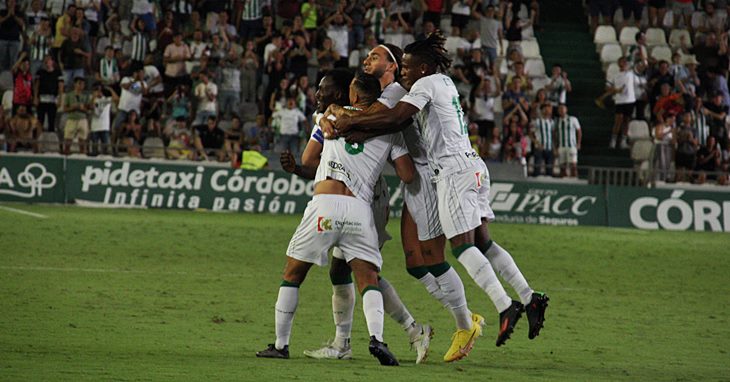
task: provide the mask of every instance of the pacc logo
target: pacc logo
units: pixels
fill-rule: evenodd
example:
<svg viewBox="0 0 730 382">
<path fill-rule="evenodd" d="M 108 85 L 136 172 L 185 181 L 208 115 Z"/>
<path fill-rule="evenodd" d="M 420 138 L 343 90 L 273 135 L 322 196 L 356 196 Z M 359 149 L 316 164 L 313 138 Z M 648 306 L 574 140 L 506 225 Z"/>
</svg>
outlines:
<svg viewBox="0 0 730 382">
<path fill-rule="evenodd" d="M 496 212 L 510 212 L 531 213 L 565 215 L 584 216 L 588 214 L 590 209 L 597 201 L 597 197 L 588 195 L 582 196 L 566 194 L 561 195 L 559 191 L 554 189 L 539 189 L 535 188 L 531 189 L 526 193 L 512 192 L 515 184 L 507 183 L 493 183 L 490 190 L 490 194 L 489 198 L 492 209 Z"/>
<path fill-rule="evenodd" d="M 9 195 L 21 198 L 29 199 L 42 196 L 45 189 L 53 188 L 56 184 L 57 180 L 55 175 L 47 171 L 46 167 L 40 163 L 29 163 L 22 172 L 18 173 L 15 182 L 8 169 L 4 167 L 0 169 L 0 194 Z"/>
</svg>

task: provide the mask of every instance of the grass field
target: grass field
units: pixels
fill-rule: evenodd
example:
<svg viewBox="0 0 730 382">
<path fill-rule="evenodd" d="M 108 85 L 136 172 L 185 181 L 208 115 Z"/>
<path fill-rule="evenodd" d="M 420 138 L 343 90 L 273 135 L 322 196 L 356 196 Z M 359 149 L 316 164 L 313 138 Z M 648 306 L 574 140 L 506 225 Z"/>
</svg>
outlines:
<svg viewBox="0 0 730 382">
<path fill-rule="evenodd" d="M 5 204 L 9 207 L 44 215 L 43 219 L 0 209 L 0 381 L 269 381 L 308 380 L 417 381 L 547 380 L 564 381 L 622 380 L 635 381 L 730 380 L 730 357 L 728 353 L 730 302 L 730 239 L 727 234 L 657 232 L 596 228 L 568 228 L 502 224 L 492 226 L 493 236 L 510 251 L 534 288 L 547 291 L 551 298 L 545 329 L 535 341 L 527 340 L 527 321 L 522 321 L 506 347 L 494 347 L 497 315 L 493 305 L 449 254 L 449 259 L 463 277 L 471 309 L 487 317 L 485 333 L 469 357 L 452 365 L 440 362 L 453 330 L 452 318 L 404 269 L 396 221 L 388 226 L 395 239 L 386 245 L 384 271 L 418 321 L 430 322 L 437 330 L 428 364 L 416 365 L 405 332 L 387 317 L 384 337 L 403 365 L 398 368 L 383 368 L 367 353 L 367 335 L 359 297 L 353 336 L 353 361 L 314 361 L 303 358 L 302 350 L 316 347 L 334 336 L 330 306 L 331 292 L 326 271 L 314 268 L 301 290 L 300 304 L 294 324 L 290 360 L 257 360 L 253 353 L 274 340 L 273 309 L 288 241 L 300 217 L 149 210 L 110 210 Z"/>
</svg>

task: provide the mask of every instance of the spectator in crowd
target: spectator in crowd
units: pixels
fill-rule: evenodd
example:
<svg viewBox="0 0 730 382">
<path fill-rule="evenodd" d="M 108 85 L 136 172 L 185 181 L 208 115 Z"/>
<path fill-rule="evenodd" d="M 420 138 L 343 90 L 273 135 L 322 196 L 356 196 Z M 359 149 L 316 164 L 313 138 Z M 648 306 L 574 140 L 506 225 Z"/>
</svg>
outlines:
<svg viewBox="0 0 730 382">
<path fill-rule="evenodd" d="M 85 79 L 82 77 L 76 77 L 73 81 L 73 90 L 65 94 L 63 98 L 63 110 L 66 114 L 66 123 L 64 129 L 64 154 L 69 156 L 72 142 L 74 139 L 78 139 L 79 150 L 82 154 L 86 153 L 86 141 L 88 137 L 89 130 L 87 114 L 91 109 L 91 98 L 84 92 L 85 84 Z"/>
<path fill-rule="evenodd" d="M 506 114 L 503 120 L 503 140 L 502 147 L 503 161 L 508 162 L 517 161 L 524 164 L 527 148 L 527 140 L 525 139 L 527 132 L 527 125 L 529 120 L 527 114 L 523 109 L 522 105 L 517 104 L 510 112 Z"/>
<path fill-rule="evenodd" d="M 712 95 L 710 101 L 704 103 L 704 108 L 709 119 L 710 135 L 715 137 L 717 141 L 723 141 L 727 135 L 727 130 L 725 120 L 728 114 L 728 106 L 724 104 L 722 93 L 719 92 Z"/>
<path fill-rule="evenodd" d="M 114 49 L 112 45 L 107 45 L 104 51 L 104 56 L 99 61 L 99 69 L 96 75 L 96 80 L 100 82 L 104 86 L 117 86 L 120 79 L 120 74 L 118 62 L 114 54 Z"/>
<path fill-rule="evenodd" d="M 702 98 L 698 97 L 694 99 L 693 106 L 690 112 L 690 119 L 688 125 L 693 130 L 693 138 L 697 140 L 697 142 L 706 142 L 707 137 L 710 135 L 711 131 L 710 122 L 713 118 L 709 116 L 709 110 L 705 108 Z"/>
<path fill-rule="evenodd" d="M 245 137 L 240 117 L 234 114 L 231 118 L 231 124 L 229 128 L 224 131 L 224 150 L 226 158 L 232 160 L 242 151 L 243 143 L 245 141 Z"/>
<path fill-rule="evenodd" d="M 530 107 L 527 95 L 521 88 L 521 82 L 519 78 L 514 78 L 509 84 L 509 88 L 503 93 L 502 98 L 502 105 L 505 114 L 509 114 L 516 107 L 520 105 L 523 111 L 527 110 L 529 115 L 529 109 Z"/>
<path fill-rule="evenodd" d="M 91 134 L 90 139 L 90 155 L 97 156 L 100 152 L 104 155 L 107 154 L 110 143 L 111 119 L 111 113 L 112 105 L 117 103 L 119 99 L 118 95 L 111 86 L 105 86 L 100 83 L 96 83 L 93 87 L 93 92 L 91 101 L 92 107 L 90 130 Z M 108 94 L 103 94 L 105 89 Z"/>
<path fill-rule="evenodd" d="M 203 69 L 199 74 L 199 79 L 200 81 L 194 90 L 194 94 L 197 100 L 197 108 L 195 121 L 193 122 L 193 126 L 204 125 L 210 116 L 217 116 L 218 107 L 218 103 L 217 99 L 218 95 L 218 87 L 214 82 L 210 80 L 210 73 Z"/>
<path fill-rule="evenodd" d="M 214 114 L 207 117 L 205 124 L 197 126 L 195 132 L 195 148 L 198 157 L 207 161 L 212 157 L 217 159 L 219 161 L 223 161 L 225 154 L 223 147 L 225 139 L 225 134 L 222 129 L 218 126 L 218 121 Z"/>
<path fill-rule="evenodd" d="M 85 77 L 84 67 L 87 60 L 91 60 L 91 52 L 86 49 L 86 45 L 81 38 L 83 33 L 81 29 L 75 27 L 70 30 L 70 39 L 65 39 L 60 48 L 59 56 L 64 58 L 61 61 L 61 67 L 64 72 L 66 83 L 70 85 L 75 77 Z"/>
<path fill-rule="evenodd" d="M 264 114 L 258 114 L 256 118 L 255 122 L 249 122 L 245 124 L 244 123 L 245 141 L 244 147 L 249 150 L 264 151 L 268 151 L 273 140 L 273 133 L 271 127 L 266 124 L 266 120 Z"/>
<path fill-rule="evenodd" d="M 720 149 L 714 136 L 710 135 L 707 139 L 706 144 L 701 147 L 697 152 L 696 169 L 695 169 L 698 173 L 696 182 L 699 184 L 703 184 L 709 179 L 715 179 L 717 178 L 716 174 L 712 174 L 721 168 L 720 167 L 722 157 Z"/>
<path fill-rule="evenodd" d="M 559 161 L 561 168 L 561 177 L 577 177 L 577 172 L 578 152 L 581 148 L 582 134 L 580 123 L 577 118 L 568 114 L 568 109 L 566 105 L 562 104 L 558 106 L 558 116 L 555 125 L 555 132 L 556 146 L 558 149 Z"/>
<path fill-rule="evenodd" d="M 384 43 L 384 27 L 387 22 L 388 14 L 384 5 L 384 0 L 374 0 L 371 5 L 367 10 L 364 19 L 364 23 L 368 30 L 375 38 L 380 43 Z"/>
<path fill-rule="evenodd" d="M 30 47 L 31 73 L 36 73 L 43 63 L 43 60 L 45 56 L 51 53 L 51 48 L 54 39 L 51 31 L 50 20 L 46 17 L 42 17 L 36 29 L 35 27 L 31 32 L 28 43 Z M 39 3 L 39 0 L 37 0 L 33 3 Z"/>
<path fill-rule="evenodd" d="M 231 118 L 231 115 L 239 113 L 241 88 L 241 59 L 235 47 L 231 46 L 226 55 L 221 62 L 220 67 L 220 75 L 217 80 L 220 84 L 220 114 L 226 118 Z"/>
<path fill-rule="evenodd" d="M 675 130 L 675 114 L 673 111 L 669 111 L 660 119 L 656 123 L 654 131 L 654 135 L 656 142 L 656 152 L 655 156 L 657 164 L 656 168 L 660 179 L 666 181 L 669 177 L 669 173 L 672 157 L 673 159 L 673 144 L 675 140 L 674 134 Z"/>
<path fill-rule="evenodd" d="M 552 105 L 556 108 L 560 103 L 565 104 L 567 101 L 567 93 L 572 92 L 572 85 L 568 77 L 567 72 L 563 71 L 562 65 L 558 64 L 554 64 L 551 70 L 550 82 L 545 86 L 548 93 L 547 97 Z"/>
<path fill-rule="evenodd" d="M 178 32 L 174 35 L 173 43 L 167 46 L 163 55 L 165 66 L 165 88 L 170 89 L 175 89 L 179 85 L 185 85 L 189 87 L 191 83 L 185 63 L 185 61 L 189 60 L 192 56 L 188 45 L 183 42 L 182 33 Z"/>
<path fill-rule="evenodd" d="M 473 15 L 479 22 L 479 29 L 482 46 L 486 54 L 491 66 L 492 72 L 496 71 L 496 62 L 497 58 L 503 50 L 502 42 L 503 36 L 503 29 L 500 21 L 501 17 L 497 12 L 493 4 L 489 4 L 485 9 L 484 13 L 474 8 Z"/>
<path fill-rule="evenodd" d="M 663 20 L 667 10 L 667 0 L 648 0 L 649 9 L 648 7 L 649 25 L 652 27 L 661 27 Z"/>
<path fill-rule="evenodd" d="M 339 57 L 339 60 L 335 62 L 335 67 L 347 67 L 348 63 L 349 49 L 349 34 L 352 23 L 352 19 L 348 15 L 344 14 L 342 10 L 338 10 L 324 21 L 324 26 L 327 35 L 334 43 L 333 49 L 336 50 Z"/>
<path fill-rule="evenodd" d="M 30 112 L 32 106 L 33 88 L 33 78 L 30 69 L 30 62 L 27 56 L 26 52 L 22 52 L 17 62 L 15 62 L 12 68 L 14 79 L 13 95 L 12 104 L 13 114 L 17 111 L 18 107 L 22 105 L 26 107 L 26 111 Z"/>
<path fill-rule="evenodd" d="M 675 178 L 676 182 L 684 182 L 691 175 L 696 163 L 697 143 L 695 132 L 693 118 L 693 113 L 684 113 L 681 118 L 676 130 L 676 149 L 675 162 L 676 176 Z"/>
<path fill-rule="evenodd" d="M 609 148 L 615 148 L 619 140 L 619 134 L 623 133 L 623 138 L 620 145 L 621 150 L 629 148 L 627 135 L 628 129 L 628 124 L 634 109 L 636 101 L 636 96 L 635 91 L 637 87 L 637 77 L 634 71 L 630 68 L 626 57 L 621 57 L 618 61 L 620 72 L 611 80 L 607 84 L 605 93 L 596 100 L 596 104 L 601 108 L 605 107 L 603 99 L 609 96 L 614 96 L 615 106 L 614 121 Z"/>
<path fill-rule="evenodd" d="M 495 117 L 494 108 L 495 100 L 501 93 L 499 84 L 496 85 L 494 91 L 491 90 L 491 81 L 488 77 L 481 80 L 472 90 L 470 96 L 470 103 L 471 107 L 469 108 L 470 120 L 476 123 L 479 140 L 478 151 L 481 157 L 486 157 L 488 150 L 487 146 L 489 136 L 495 126 Z"/>
<path fill-rule="evenodd" d="M 0 70 L 9 70 L 13 64 L 17 59 L 20 51 L 21 41 L 21 35 L 25 29 L 25 21 L 23 20 L 21 11 L 15 0 L 7 0 L 5 9 L 0 10 Z"/>
<path fill-rule="evenodd" d="M 630 24 L 635 27 L 639 27 L 641 22 L 643 9 L 646 4 L 646 0 L 620 0 L 620 4 L 622 11 L 623 20 L 622 27 L 628 26 Z"/>
<path fill-rule="evenodd" d="M 51 132 L 55 131 L 55 125 L 57 109 L 57 104 L 59 100 L 59 96 L 63 96 L 64 85 L 62 72 L 57 68 L 53 57 L 49 54 L 44 57 L 44 65 L 36 73 L 36 80 L 33 84 L 33 103 L 36 108 L 37 118 L 42 127 L 47 119 L 48 129 Z"/>
<path fill-rule="evenodd" d="M 683 105 L 684 101 L 683 94 L 679 92 L 672 92 L 672 86 L 664 82 L 661 86 L 660 93 L 654 105 L 653 112 L 656 121 L 660 123 L 664 121 L 665 115 L 669 114 L 674 115 L 678 114 L 684 111 L 684 107 Z"/>
<path fill-rule="evenodd" d="M 554 150 L 553 137 L 554 137 L 555 123 L 552 117 L 552 103 L 546 102 L 540 105 L 541 113 L 541 117 L 534 119 L 530 135 L 533 146 L 534 168 L 533 176 L 540 176 L 543 172 L 543 164 L 545 168 L 545 173 L 549 176 L 553 175 Z"/>
<path fill-rule="evenodd" d="M 117 145 L 123 134 L 123 123 L 128 120 L 128 114 L 133 111 L 139 116 L 141 112 L 143 94 L 147 92 L 147 85 L 144 80 L 144 68 L 140 66 L 133 68 L 132 76 L 123 78 L 120 85 L 121 89 L 121 94 L 119 99 L 118 110 L 112 125 L 111 142 L 114 155 L 118 155 L 118 149 Z"/>
<path fill-rule="evenodd" d="M 8 141 L 8 151 L 12 152 L 16 152 L 18 148 L 31 149 L 35 152 L 38 152 L 38 147 L 37 138 L 41 135 L 42 129 L 36 118 L 30 113 L 28 108 L 25 104 L 21 104 L 9 122 Z"/>
<path fill-rule="evenodd" d="M 485 159 L 492 162 L 497 162 L 501 160 L 502 155 L 501 151 L 502 147 L 502 138 L 498 127 L 494 127 L 489 138 L 489 141 L 487 145 L 487 152 L 485 156 Z"/>
<path fill-rule="evenodd" d="M 279 128 L 279 140 L 282 151 L 287 150 L 298 157 L 300 142 L 300 134 L 302 130 L 302 125 L 306 118 L 300 109 L 296 108 L 296 99 L 290 96 L 286 100 L 286 107 L 278 110 L 274 112 L 272 118 L 277 121 Z"/>
<path fill-rule="evenodd" d="M 127 152 L 130 157 L 141 158 L 142 154 L 141 149 L 145 139 L 146 139 L 146 134 L 140 121 L 137 113 L 134 109 L 127 114 L 127 118 L 122 125 L 124 140 Z"/>
<path fill-rule="evenodd" d="M 167 147 L 166 154 L 167 158 L 172 159 L 183 159 L 192 160 L 194 157 L 194 140 L 184 118 L 179 117 L 175 120 L 170 133 L 169 131 L 168 140 L 169 142 Z"/>
</svg>

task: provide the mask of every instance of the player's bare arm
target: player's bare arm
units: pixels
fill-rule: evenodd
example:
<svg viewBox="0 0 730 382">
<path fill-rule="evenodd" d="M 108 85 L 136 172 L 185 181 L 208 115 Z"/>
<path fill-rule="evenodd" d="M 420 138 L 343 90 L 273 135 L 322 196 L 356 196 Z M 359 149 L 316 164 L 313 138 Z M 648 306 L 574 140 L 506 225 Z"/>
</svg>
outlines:
<svg viewBox="0 0 730 382">
<path fill-rule="evenodd" d="M 341 110 L 338 115 L 337 110 L 332 111 L 337 117 L 335 124 L 335 129 L 338 134 L 343 134 L 353 128 L 358 128 L 373 131 L 379 131 L 384 134 L 397 132 L 400 125 L 419 111 L 415 106 L 405 102 L 399 102 L 394 108 L 386 111 L 376 112 L 371 112 L 369 109 L 364 112 L 353 113 L 346 110 Z"/>
</svg>

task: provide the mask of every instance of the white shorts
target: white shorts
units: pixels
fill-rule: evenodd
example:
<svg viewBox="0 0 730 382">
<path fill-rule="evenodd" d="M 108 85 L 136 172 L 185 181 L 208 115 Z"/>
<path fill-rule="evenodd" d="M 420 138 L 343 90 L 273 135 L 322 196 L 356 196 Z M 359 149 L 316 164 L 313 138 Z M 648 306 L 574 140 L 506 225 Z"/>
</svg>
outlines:
<svg viewBox="0 0 730 382">
<path fill-rule="evenodd" d="M 417 226 L 418 238 L 421 241 L 426 241 L 437 237 L 444 234 L 439 220 L 438 203 L 438 197 L 436 191 L 436 187 L 431 180 L 432 171 L 426 166 L 420 166 L 416 165 L 416 178 L 409 184 L 402 183 L 404 203 L 407 207 Z"/>
<path fill-rule="evenodd" d="M 559 161 L 561 165 L 577 163 L 578 157 L 577 148 L 573 147 L 562 147 L 558 149 Z"/>
<path fill-rule="evenodd" d="M 437 192 L 439 216 L 442 228 L 448 240 L 456 236 L 470 231 L 481 225 L 481 213 L 478 198 L 482 182 L 481 178 L 483 171 L 477 166 L 472 168 L 458 172 L 434 177 Z"/>
<path fill-rule="evenodd" d="M 495 221 L 495 216 L 490 204 L 489 200 L 490 184 L 490 177 L 488 169 L 486 163 L 482 162 L 480 165 L 482 172 L 480 178 L 481 186 L 479 189 L 478 197 L 478 201 L 480 212 L 480 217 L 487 220 L 489 222 Z"/>
<path fill-rule="evenodd" d="M 347 263 L 356 258 L 374 264 L 379 270 L 382 265 L 382 258 L 379 251 L 377 235 L 372 212 L 369 205 L 354 197 L 339 195 L 322 195 L 315 195 L 306 208 L 301 222 L 289 243 L 286 255 L 298 260 L 320 266 L 326 266 L 328 262 L 328 250 L 334 246 L 340 247 Z"/>
</svg>

